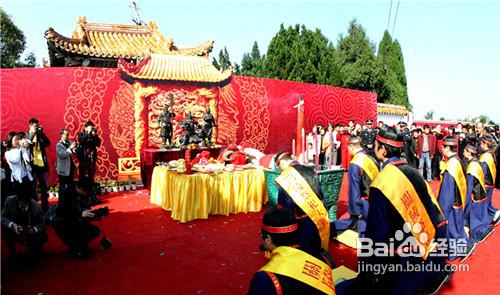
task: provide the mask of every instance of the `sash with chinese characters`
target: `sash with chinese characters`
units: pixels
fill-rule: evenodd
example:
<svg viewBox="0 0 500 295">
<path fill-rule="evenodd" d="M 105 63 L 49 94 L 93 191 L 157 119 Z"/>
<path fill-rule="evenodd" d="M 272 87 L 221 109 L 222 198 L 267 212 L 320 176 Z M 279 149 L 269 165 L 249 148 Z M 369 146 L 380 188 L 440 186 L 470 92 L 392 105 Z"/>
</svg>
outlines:
<svg viewBox="0 0 500 295">
<path fill-rule="evenodd" d="M 379 168 L 378 167 L 369 157 L 369 156 L 364 153 L 357 153 L 353 158 L 350 163 L 350 164 L 354 164 L 360 167 L 367 174 L 371 181 L 377 176 L 379 172 Z"/>
<path fill-rule="evenodd" d="M 291 247 L 281 246 L 274 249 L 271 254 L 271 258 L 269 262 L 258 271 L 266 271 L 286 276 L 297 280 L 315 288 L 327 294 L 335 294 L 335 288 L 331 268 L 324 262 L 300 250 Z"/>
<path fill-rule="evenodd" d="M 403 172 L 399 170 L 396 166 L 389 164 L 380 172 L 375 180 L 371 183 L 371 187 L 379 189 L 395 208 L 401 216 L 403 220 L 411 225 L 410 229 L 417 242 L 424 249 L 424 253 L 420 253 L 425 261 L 433 247 L 432 242 L 436 234 L 436 230 L 426 209 L 422 203 L 413 185 Z M 439 208 L 439 206 L 428 186 L 426 187 L 435 205 Z M 417 223 L 421 225 L 421 231 L 414 233 L 414 229 L 419 227 L 413 227 Z M 421 240 L 418 238 L 423 234 L 427 234 L 426 238 Z"/>
<path fill-rule="evenodd" d="M 479 161 L 481 162 L 485 162 L 487 165 L 489 169 L 492 176 L 493 183 L 493 185 L 496 179 L 496 166 L 494 162 L 494 159 L 491 153 L 487 152 L 484 152 L 480 157 Z"/>
<path fill-rule="evenodd" d="M 482 167 L 477 160 L 473 160 L 469 162 L 466 173 L 471 175 L 476 178 L 479 182 L 485 193 L 486 191 L 484 175 L 484 172 L 482 168 Z"/>
<path fill-rule="evenodd" d="M 275 180 L 278 185 L 284 189 L 297 205 L 304 211 L 317 227 L 320 236 L 323 249 L 328 250 L 328 246 L 330 233 L 330 227 L 329 216 L 323 204 L 309 184 L 299 172 L 291 166 L 288 166 Z"/>
<path fill-rule="evenodd" d="M 453 178 L 454 179 L 461 197 L 461 207 L 463 208 L 465 205 L 465 203 L 467 188 L 466 178 L 463 171 L 460 161 L 455 157 L 453 157 L 447 160 L 446 164 L 445 171 L 447 171 Z"/>
</svg>

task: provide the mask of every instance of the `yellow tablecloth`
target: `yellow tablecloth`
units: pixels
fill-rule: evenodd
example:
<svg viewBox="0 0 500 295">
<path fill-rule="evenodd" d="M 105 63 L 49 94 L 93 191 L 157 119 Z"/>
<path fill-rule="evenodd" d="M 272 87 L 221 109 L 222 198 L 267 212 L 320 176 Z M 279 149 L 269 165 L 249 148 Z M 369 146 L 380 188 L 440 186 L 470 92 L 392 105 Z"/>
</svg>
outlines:
<svg viewBox="0 0 500 295">
<path fill-rule="evenodd" d="M 267 200 L 267 192 L 264 171 L 257 169 L 229 172 L 206 174 L 199 173 L 191 175 L 178 174 L 173 171 L 169 171 L 167 167 L 156 166 L 152 175 L 150 202 L 159 205 L 164 209 L 172 212 L 172 218 L 183 223 L 194 219 L 207 219 L 209 214 L 220 214 L 227 215 L 231 213 L 248 212 L 259 212 Z"/>
</svg>

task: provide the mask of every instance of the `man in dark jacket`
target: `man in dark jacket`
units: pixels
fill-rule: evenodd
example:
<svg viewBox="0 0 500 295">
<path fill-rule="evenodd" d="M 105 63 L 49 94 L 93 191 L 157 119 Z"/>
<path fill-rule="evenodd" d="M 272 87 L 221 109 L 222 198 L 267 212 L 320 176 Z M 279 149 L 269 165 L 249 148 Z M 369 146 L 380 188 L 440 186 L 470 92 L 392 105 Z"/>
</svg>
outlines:
<svg viewBox="0 0 500 295">
<path fill-rule="evenodd" d="M 29 120 L 29 130 L 27 134 L 27 139 L 31 142 L 30 147 L 30 153 L 32 170 L 33 182 L 35 190 L 38 182 L 40 187 L 42 206 L 44 213 L 48 208 L 48 188 L 46 179 L 46 175 L 49 169 L 46 152 L 46 148 L 50 146 L 51 143 L 40 124 L 38 119 L 33 118 Z"/>
<path fill-rule="evenodd" d="M 19 187 L 17 196 L 11 196 L 6 199 L 4 207 L 2 211 L 2 233 L 7 245 L 11 257 L 16 256 L 16 250 L 15 246 L 17 242 L 28 247 L 35 255 L 39 254 L 44 244 L 48 239 L 47 234 L 44 232 L 45 226 L 42 209 L 38 203 L 32 199 L 31 193 L 32 191 L 28 183 Z"/>
<path fill-rule="evenodd" d="M 72 184 L 64 189 L 60 194 L 58 206 L 56 213 L 57 218 L 55 224 L 56 235 L 70 248 L 70 253 L 78 258 L 85 258 L 88 254 L 88 244 L 94 239 L 98 237 L 100 233 L 100 229 L 96 226 L 90 223 L 95 214 L 90 210 L 88 193 L 91 188 L 91 183 L 89 178 L 85 178 Z"/>
</svg>

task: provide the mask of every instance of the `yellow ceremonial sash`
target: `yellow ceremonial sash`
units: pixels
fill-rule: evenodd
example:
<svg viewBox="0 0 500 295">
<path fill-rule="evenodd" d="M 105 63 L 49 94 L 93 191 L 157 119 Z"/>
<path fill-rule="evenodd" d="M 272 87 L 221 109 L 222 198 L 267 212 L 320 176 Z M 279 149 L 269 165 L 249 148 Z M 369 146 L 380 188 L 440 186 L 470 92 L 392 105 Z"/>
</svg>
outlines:
<svg viewBox="0 0 500 295">
<path fill-rule="evenodd" d="M 471 175 L 476 178 L 479 182 L 485 193 L 486 191 L 484 175 L 484 172 L 482 166 L 477 161 L 473 160 L 469 162 L 466 173 Z"/>
<path fill-rule="evenodd" d="M 329 216 L 323 204 L 309 184 L 296 169 L 289 165 L 276 179 L 276 183 L 286 191 L 293 200 L 311 219 L 317 228 L 320 236 L 323 249 L 328 250 L 328 246 L 330 233 L 330 227 Z"/>
<path fill-rule="evenodd" d="M 451 158 L 446 162 L 446 166 L 445 169 L 454 179 L 460 193 L 462 207 L 465 206 L 465 202 L 467 189 L 467 185 L 465 175 L 464 175 L 460 160 L 456 158 Z"/>
<path fill-rule="evenodd" d="M 369 156 L 363 153 L 357 153 L 353 158 L 350 163 L 350 164 L 354 164 L 358 166 L 366 172 L 372 182 L 379 172 L 379 168 L 378 167 L 369 157 Z"/>
<path fill-rule="evenodd" d="M 39 145 L 37 144 L 35 144 L 35 146 L 33 149 L 33 164 L 40 167 L 44 167 L 44 165 L 43 156 Z"/>
<path fill-rule="evenodd" d="M 426 260 L 433 246 L 431 243 L 435 236 L 436 230 L 426 209 L 422 203 L 413 185 L 403 172 L 393 165 L 389 164 L 381 171 L 376 179 L 371 183 L 371 187 L 379 189 L 395 208 L 401 216 L 405 222 L 409 223 L 411 227 L 410 229 L 417 242 L 425 249 L 424 253 L 421 253 L 424 260 Z M 414 227 L 418 222 L 421 226 L 421 232 L 415 232 L 414 229 L 419 227 Z M 419 239 L 421 234 L 427 234 L 426 239 L 422 239 L 424 242 Z M 429 191 L 434 204 L 439 208 L 433 197 Z"/>
<path fill-rule="evenodd" d="M 290 277 L 315 288 L 327 294 L 335 294 L 335 288 L 332 273 L 332 269 L 324 262 L 300 250 L 291 247 L 281 246 L 272 251 L 270 261 L 258 271 L 266 271 Z"/>
<path fill-rule="evenodd" d="M 489 169 L 492 176 L 493 185 L 494 183 L 495 185 L 496 175 L 496 166 L 494 162 L 494 159 L 491 153 L 489 152 L 484 152 L 480 157 L 479 161 L 481 162 L 485 162 L 487 165 Z"/>
</svg>

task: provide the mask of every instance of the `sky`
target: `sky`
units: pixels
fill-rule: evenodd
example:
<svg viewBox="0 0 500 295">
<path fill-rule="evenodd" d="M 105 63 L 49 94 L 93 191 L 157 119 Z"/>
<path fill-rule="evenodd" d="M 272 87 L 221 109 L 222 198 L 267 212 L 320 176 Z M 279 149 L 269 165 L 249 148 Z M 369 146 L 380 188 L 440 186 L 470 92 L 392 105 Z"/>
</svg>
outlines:
<svg viewBox="0 0 500 295">
<path fill-rule="evenodd" d="M 240 63 L 244 53 L 250 52 L 254 41 L 258 43 L 261 53 L 265 54 L 270 40 L 277 32 L 281 23 L 287 26 L 303 23 L 309 30 L 317 28 L 336 45 L 340 34 L 346 35 L 349 22 L 355 18 L 364 27 L 370 40 L 377 47 L 386 29 L 400 42 L 405 62 L 409 97 L 416 119 L 422 119 L 427 112 L 434 111 L 434 118 L 461 119 L 467 116 L 487 115 L 496 122 L 500 122 L 500 1 L 411 1 L 407 0 L 353 1 L 257 1 L 198 0 L 168 1 L 136 0 L 143 22 L 156 21 L 160 32 L 181 47 L 195 45 L 211 39 L 216 42 L 211 56 L 217 56 L 220 50 L 226 46 L 232 62 Z M 48 58 L 47 46 L 43 32 L 49 27 L 66 36 L 71 36 L 78 16 L 86 16 L 88 22 L 130 24 L 133 15 L 129 0 L 65 1 L 1 0 L 0 5 L 24 33 L 27 40 L 27 52 L 33 51 L 40 64 L 42 57 Z"/>
</svg>

